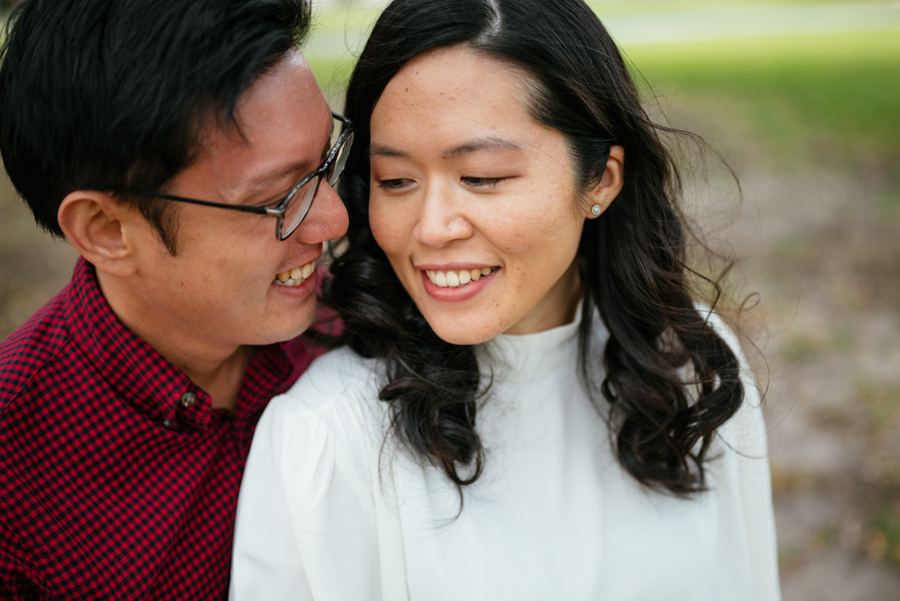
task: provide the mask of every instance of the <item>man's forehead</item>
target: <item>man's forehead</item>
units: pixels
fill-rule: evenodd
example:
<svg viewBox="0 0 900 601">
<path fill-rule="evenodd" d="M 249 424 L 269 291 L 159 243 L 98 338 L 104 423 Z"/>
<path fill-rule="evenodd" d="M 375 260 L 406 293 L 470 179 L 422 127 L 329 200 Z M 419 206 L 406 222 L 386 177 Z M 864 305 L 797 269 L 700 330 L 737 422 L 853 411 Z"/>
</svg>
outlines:
<svg viewBox="0 0 900 601">
<path fill-rule="evenodd" d="M 220 181 L 220 185 L 238 193 L 253 192 L 249 188 L 263 186 L 291 174 L 305 175 L 315 169 L 321 161 L 323 149 L 328 147 L 333 126 L 330 110 L 310 68 L 299 52 L 292 52 L 252 84 L 241 96 L 232 115 L 218 113 L 207 115 L 199 131 L 195 166 L 212 172 Z"/>
<path fill-rule="evenodd" d="M 243 144 L 253 143 L 252 134 L 257 132 L 276 134 L 287 126 L 308 128 L 311 138 L 322 134 L 320 130 L 330 127 L 330 111 L 312 70 L 300 52 L 293 49 L 281 60 L 255 80 L 240 96 L 231 111 L 218 111 L 205 116 L 201 130 L 201 137 L 210 137 L 209 143 L 229 145 L 234 137 Z"/>
</svg>

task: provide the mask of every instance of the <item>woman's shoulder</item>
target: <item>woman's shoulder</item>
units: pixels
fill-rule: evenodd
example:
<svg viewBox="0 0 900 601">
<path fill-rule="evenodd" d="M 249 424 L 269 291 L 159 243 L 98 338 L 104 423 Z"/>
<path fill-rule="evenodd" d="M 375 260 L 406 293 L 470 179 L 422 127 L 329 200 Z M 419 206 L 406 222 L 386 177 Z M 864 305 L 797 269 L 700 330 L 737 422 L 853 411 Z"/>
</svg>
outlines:
<svg viewBox="0 0 900 601">
<path fill-rule="evenodd" d="M 739 337 L 735 332 L 717 312 L 702 304 L 695 304 L 697 310 L 711 328 L 733 352 L 739 364 L 739 375 L 743 391 L 743 399 L 739 409 L 718 431 L 719 439 L 725 443 L 726 452 L 733 451 L 748 457 L 763 457 L 767 456 L 766 441 L 766 427 L 764 422 L 762 395 L 757 379 L 742 348 Z"/>
<path fill-rule="evenodd" d="M 319 357 L 287 392 L 272 399 L 262 415 L 256 428 L 248 462 L 248 471 L 268 469 L 286 480 L 317 484 L 307 492 L 291 489 L 294 496 L 302 496 L 327 486 L 327 482 L 314 475 L 315 470 L 367 477 L 383 440 L 388 417 L 388 405 L 378 400 L 380 361 L 362 358 L 349 349 L 341 348 Z"/>
<path fill-rule="evenodd" d="M 369 359 L 362 357 L 347 347 L 340 347 L 324 354 L 313 361 L 301 377 L 286 394 L 291 397 L 303 392 L 314 395 L 323 394 L 330 394 L 375 383 L 376 379 L 376 372 L 380 371 L 381 362 L 376 359 Z"/>
<path fill-rule="evenodd" d="M 698 312 L 721 340 L 728 346 L 738 361 L 741 381 L 745 388 L 750 384 L 752 391 L 745 390 L 745 399 L 748 393 L 759 398 L 758 390 L 755 377 L 742 347 L 739 337 L 735 332 L 717 312 L 707 306 L 698 303 L 694 305 Z"/>
<path fill-rule="evenodd" d="M 742 364 L 746 361 L 738 338 L 733 330 L 717 312 L 708 306 L 701 303 L 695 303 L 695 308 L 705 321 L 713 330 L 731 349 Z"/>
<path fill-rule="evenodd" d="M 379 383 L 382 379 L 383 369 L 380 360 L 362 358 L 349 348 L 343 347 L 331 351 L 317 358 L 291 388 L 271 401 L 265 412 L 282 427 L 288 429 L 322 421 L 343 429 L 348 421 L 357 421 L 363 426 L 384 413 L 383 403 L 378 400 Z"/>
</svg>

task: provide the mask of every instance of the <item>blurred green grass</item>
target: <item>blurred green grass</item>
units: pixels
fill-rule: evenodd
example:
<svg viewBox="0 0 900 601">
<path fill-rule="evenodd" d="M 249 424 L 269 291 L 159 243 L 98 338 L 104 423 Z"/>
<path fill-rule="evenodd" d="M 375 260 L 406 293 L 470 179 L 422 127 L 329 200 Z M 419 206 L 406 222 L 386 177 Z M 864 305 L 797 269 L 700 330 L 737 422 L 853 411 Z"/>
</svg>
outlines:
<svg viewBox="0 0 900 601">
<path fill-rule="evenodd" d="M 661 47 L 641 46 L 626 48 L 625 52 L 642 79 L 653 89 L 666 95 L 712 96 L 739 106 L 759 135 L 793 152 L 801 141 L 825 135 L 851 151 L 862 148 L 900 158 L 900 31 L 878 32 L 801 36 L 689 43 Z"/>
<path fill-rule="evenodd" d="M 851 4 L 879 4 L 879 0 L 822 0 L 637 0 L 587 0 L 587 3 L 601 18 L 606 15 L 637 14 L 656 12 L 685 12 L 698 10 L 773 7 Z M 886 3 L 891 0 L 880 0 Z"/>
<path fill-rule="evenodd" d="M 664 12 L 686 12 L 699 10 L 772 7 L 864 4 L 889 4 L 892 0 L 587 0 L 587 4 L 601 17 L 615 15 L 640 14 Z M 315 32 L 341 32 L 353 29 L 360 30 L 368 30 L 382 9 L 378 6 L 355 4 L 351 0 L 347 6 L 315 9 L 314 28 Z"/>
</svg>

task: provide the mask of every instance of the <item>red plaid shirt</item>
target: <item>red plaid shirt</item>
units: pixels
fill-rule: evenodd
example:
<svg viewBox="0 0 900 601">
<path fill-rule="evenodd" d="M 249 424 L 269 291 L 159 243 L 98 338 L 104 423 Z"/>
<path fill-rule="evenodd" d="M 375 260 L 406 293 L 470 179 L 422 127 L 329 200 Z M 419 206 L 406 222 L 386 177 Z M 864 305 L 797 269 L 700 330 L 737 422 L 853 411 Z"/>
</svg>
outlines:
<svg viewBox="0 0 900 601">
<path fill-rule="evenodd" d="M 307 366 L 313 354 L 301 340 L 259 349 L 249 366 L 241 386 L 235 413 L 211 408 L 209 396 L 117 319 L 101 295 L 92 268 L 80 259 L 70 284 L 0 346 L 0 599 L 223 599 L 227 594 L 236 501 L 242 473 L 255 425 L 269 399 L 287 388 Z"/>
</svg>

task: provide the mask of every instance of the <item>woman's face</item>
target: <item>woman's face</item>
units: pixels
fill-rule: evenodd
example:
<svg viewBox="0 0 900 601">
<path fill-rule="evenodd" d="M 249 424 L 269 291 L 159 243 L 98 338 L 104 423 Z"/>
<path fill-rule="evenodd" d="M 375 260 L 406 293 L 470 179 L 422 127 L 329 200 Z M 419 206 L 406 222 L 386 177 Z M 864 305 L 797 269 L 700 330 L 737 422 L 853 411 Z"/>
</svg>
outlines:
<svg viewBox="0 0 900 601">
<path fill-rule="evenodd" d="M 371 115 L 371 164 L 370 223 L 374 235 L 405 288 L 437 335 L 452 344 L 481 344 L 501 333 L 528 335 L 570 322 L 580 295 L 580 282 L 574 261 L 584 222 L 595 200 L 578 193 L 564 135 L 533 120 L 527 109 L 529 80 L 523 71 L 460 46 L 424 53 L 407 64 L 388 84 Z M 603 209 L 619 191 L 601 183 Z"/>
</svg>

